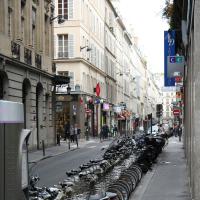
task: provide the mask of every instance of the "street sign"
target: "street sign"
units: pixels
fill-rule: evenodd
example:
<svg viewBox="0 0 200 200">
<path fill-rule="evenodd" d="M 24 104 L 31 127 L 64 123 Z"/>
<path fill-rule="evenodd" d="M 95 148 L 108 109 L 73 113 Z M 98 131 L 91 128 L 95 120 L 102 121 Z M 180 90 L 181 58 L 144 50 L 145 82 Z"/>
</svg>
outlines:
<svg viewBox="0 0 200 200">
<path fill-rule="evenodd" d="M 166 68 L 168 68 L 167 63 L 167 56 L 174 56 L 175 54 L 175 31 L 171 30 L 172 31 L 164 31 L 164 86 L 166 87 L 175 86 L 175 81 L 174 77 L 168 77 L 168 72 L 167 74 L 168 69 Z"/>
<path fill-rule="evenodd" d="M 182 82 L 182 77 L 180 76 L 176 76 L 175 78 L 175 82 L 178 83 Z"/>
<path fill-rule="evenodd" d="M 180 110 L 178 109 L 174 109 L 173 112 L 174 115 L 180 115 Z"/>
<path fill-rule="evenodd" d="M 178 75 L 179 76 L 183 76 L 184 74 L 184 65 L 185 63 L 184 56 L 167 56 L 167 77 L 171 78 Z"/>
</svg>

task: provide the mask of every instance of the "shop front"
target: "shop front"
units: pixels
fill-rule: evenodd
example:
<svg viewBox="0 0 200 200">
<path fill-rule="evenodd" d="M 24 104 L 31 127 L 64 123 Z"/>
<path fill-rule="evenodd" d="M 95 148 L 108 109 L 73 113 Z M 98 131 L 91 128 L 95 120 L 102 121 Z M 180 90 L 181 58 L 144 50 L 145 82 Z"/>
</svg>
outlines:
<svg viewBox="0 0 200 200">
<path fill-rule="evenodd" d="M 82 99 L 82 96 L 78 94 L 56 94 L 56 109 L 55 107 L 56 113 L 56 120 L 55 118 L 56 124 L 56 129 L 57 133 L 59 131 L 61 135 L 61 136 L 65 137 L 64 132 L 64 128 L 67 123 L 69 127 L 73 126 L 74 127 L 76 123 L 79 129 L 80 127 L 81 133 L 81 137 L 83 137 L 84 129 L 85 126 L 84 121 L 85 123 L 84 107 Z"/>
</svg>

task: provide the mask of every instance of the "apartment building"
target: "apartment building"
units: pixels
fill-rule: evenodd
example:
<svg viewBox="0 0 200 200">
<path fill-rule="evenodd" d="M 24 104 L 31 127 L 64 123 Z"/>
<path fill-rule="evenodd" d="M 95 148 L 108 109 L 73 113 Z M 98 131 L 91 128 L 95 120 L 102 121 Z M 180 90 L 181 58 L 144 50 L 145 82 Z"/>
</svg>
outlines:
<svg viewBox="0 0 200 200">
<path fill-rule="evenodd" d="M 154 74 L 149 71 L 147 71 L 148 77 L 148 83 L 147 88 L 148 86 L 147 95 L 147 99 L 148 103 L 146 104 L 147 108 L 147 114 L 148 114 L 152 113 L 152 117 L 155 119 L 157 118 L 156 113 L 156 105 L 159 104 L 163 104 L 163 94 L 161 90 L 161 86 L 158 86 L 158 82 L 160 84 L 162 82 L 163 78 L 164 77 L 156 74 Z M 158 78 L 160 80 L 157 82 Z"/>
<path fill-rule="evenodd" d="M 22 102 L 24 105 L 24 127 L 33 130 L 29 140 L 30 148 L 40 148 L 43 140 L 44 140 L 46 145 L 54 144 L 55 140 L 54 127 L 52 116 L 52 96 L 51 92 L 52 84 L 52 34 L 51 17 L 54 8 L 49 0 L 37 1 L 39 0 L 21 0 L 17 1 L 11 0 L 1 0 L 0 3 L 0 99 L 18 102 Z"/>
<path fill-rule="evenodd" d="M 57 88 L 57 127 L 61 126 L 63 128 L 67 120 L 72 125 L 76 123 L 85 132 L 89 128 L 92 135 L 97 137 L 103 124 L 108 124 L 110 127 L 115 124 L 118 124 L 120 129 L 130 129 L 132 125 L 133 116 L 137 115 L 143 117 L 145 112 L 144 109 L 144 98 L 146 91 L 146 64 L 139 51 L 133 44 L 132 39 L 119 15 L 110 0 L 82 0 L 78 1 L 66 0 L 55 0 L 55 15 L 64 18 L 65 22 L 61 24 L 54 22 L 54 40 L 55 44 L 54 53 L 54 60 L 56 64 L 56 73 L 62 75 L 69 75 L 71 78 L 70 82 L 71 93 L 67 94 L 67 84 Z M 141 96 L 140 98 L 136 97 L 136 87 Z M 137 100 L 138 108 L 134 105 Z M 139 68 L 138 73 L 134 69 Z"/>
<path fill-rule="evenodd" d="M 65 0 L 55 0 L 55 14 L 64 18 L 65 22 L 61 25 L 56 22 L 54 24 L 54 40 L 55 44 L 54 53 L 55 51 L 54 57 L 56 64 L 56 74 L 69 75 L 71 79 L 70 81 L 71 93 L 70 95 L 65 95 L 66 87 L 62 85 L 62 88 L 57 88 L 57 98 L 58 106 L 57 118 L 58 120 L 57 127 L 61 126 L 62 129 L 67 120 L 72 125 L 76 123 L 84 133 L 87 127 L 90 129 L 90 133 L 94 136 L 98 134 L 100 130 L 100 126 L 105 122 L 100 119 L 104 116 L 103 112 L 109 110 L 109 103 L 106 98 L 107 94 L 106 75 L 107 77 L 106 70 L 104 63 L 104 29 L 105 7 L 105 1 L 97 1 L 83 0 L 79 1 Z M 63 106 L 63 110 L 59 110 L 59 106 Z"/>
</svg>

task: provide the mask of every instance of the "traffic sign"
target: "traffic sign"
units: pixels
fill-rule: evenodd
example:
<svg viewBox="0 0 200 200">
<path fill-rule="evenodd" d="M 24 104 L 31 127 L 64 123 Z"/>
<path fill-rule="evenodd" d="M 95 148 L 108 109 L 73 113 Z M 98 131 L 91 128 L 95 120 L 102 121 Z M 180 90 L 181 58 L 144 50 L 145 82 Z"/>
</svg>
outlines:
<svg viewBox="0 0 200 200">
<path fill-rule="evenodd" d="M 174 115 L 180 115 L 180 110 L 176 109 L 174 109 L 173 112 Z"/>
</svg>

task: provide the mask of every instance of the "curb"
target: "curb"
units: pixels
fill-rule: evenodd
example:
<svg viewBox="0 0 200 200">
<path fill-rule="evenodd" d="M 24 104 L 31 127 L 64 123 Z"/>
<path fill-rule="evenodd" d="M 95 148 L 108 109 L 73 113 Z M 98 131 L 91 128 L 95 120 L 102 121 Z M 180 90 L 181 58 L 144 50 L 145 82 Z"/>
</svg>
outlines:
<svg viewBox="0 0 200 200">
<path fill-rule="evenodd" d="M 33 160 L 30 161 L 29 164 L 36 163 L 37 163 L 43 160 L 53 157 L 60 155 L 61 155 L 68 152 L 78 150 L 76 149 L 81 149 L 79 148 L 75 148 L 62 152 L 53 154 L 45 156 L 41 158 Z"/>
<path fill-rule="evenodd" d="M 69 149 L 65 150 L 67 151 L 57 153 L 53 153 L 49 155 L 42 157 L 41 158 L 29 161 L 29 164 L 37 163 L 43 160 L 56 156 L 61 155 L 65 153 L 77 150 L 82 148 L 88 145 L 87 144 L 87 143 L 80 145 L 77 149 L 77 147 Z M 99 143 L 99 141 L 93 141 L 91 142 Z M 69 147 L 67 146 L 66 146 L 67 148 Z M 103 140 L 102 143 L 104 142 Z"/>
</svg>

